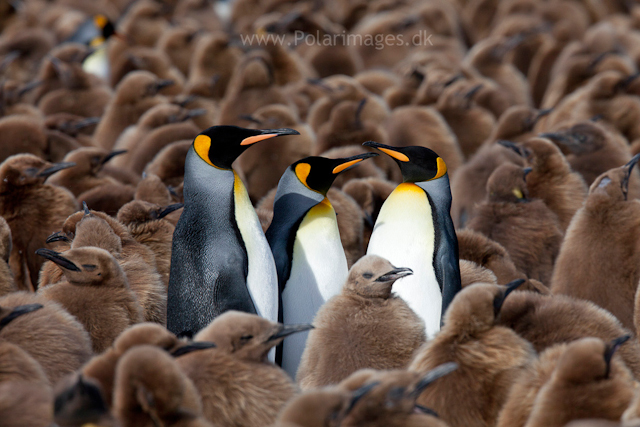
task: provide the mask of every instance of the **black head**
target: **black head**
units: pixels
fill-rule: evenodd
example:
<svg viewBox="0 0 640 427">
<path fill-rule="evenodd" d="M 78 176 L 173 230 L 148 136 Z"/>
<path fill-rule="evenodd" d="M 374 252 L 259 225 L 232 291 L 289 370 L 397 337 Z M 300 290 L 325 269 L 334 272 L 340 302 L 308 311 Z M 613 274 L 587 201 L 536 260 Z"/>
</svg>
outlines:
<svg viewBox="0 0 640 427">
<path fill-rule="evenodd" d="M 374 153 L 365 153 L 345 158 L 332 159 L 318 156 L 313 156 L 304 158 L 292 164 L 290 167 L 297 177 L 307 188 L 325 195 L 328 191 L 337 176 L 342 172 L 365 159 L 378 155 Z"/>
<path fill-rule="evenodd" d="M 445 162 L 439 155 L 429 148 L 418 146 L 395 147 L 382 144 L 371 141 L 367 141 L 363 145 L 377 149 L 392 157 L 399 165 L 402 173 L 404 182 L 420 182 L 434 180 L 447 175 L 447 167 Z"/>
<path fill-rule="evenodd" d="M 285 135 L 299 135 L 299 132 L 289 128 L 259 130 L 242 128 L 235 126 L 213 126 L 200 133 L 194 140 L 193 145 L 194 149 L 200 158 L 210 165 L 220 169 L 231 169 L 231 165 L 237 158 L 241 154 L 254 143 L 267 139 Z"/>
</svg>

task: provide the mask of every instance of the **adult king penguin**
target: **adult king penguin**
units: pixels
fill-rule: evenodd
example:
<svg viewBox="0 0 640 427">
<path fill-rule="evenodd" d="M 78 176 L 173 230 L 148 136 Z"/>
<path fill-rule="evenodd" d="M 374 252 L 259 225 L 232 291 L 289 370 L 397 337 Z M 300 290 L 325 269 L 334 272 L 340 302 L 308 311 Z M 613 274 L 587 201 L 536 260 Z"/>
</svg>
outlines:
<svg viewBox="0 0 640 427">
<path fill-rule="evenodd" d="M 274 322 L 278 322 L 278 285 L 274 260 L 258 219 L 243 183 L 232 168 L 232 164 L 237 157 L 254 143 L 271 138 L 286 135 L 299 135 L 297 131 L 290 129 L 253 130 L 232 126 L 212 126 L 196 136 L 186 156 L 184 180 L 184 209 L 174 231 L 168 292 L 167 329 L 179 336 L 192 336 L 209 324 L 217 315 L 229 310 L 237 310 L 256 314 Z"/>
<path fill-rule="evenodd" d="M 333 296 L 339 294 L 348 274 L 348 267 L 341 241 L 335 212 L 326 195 L 337 175 L 351 166 L 377 154 L 365 153 L 347 158 L 332 159 L 321 157 L 307 157 L 296 162 L 287 168 L 279 182 L 274 202 L 274 216 L 266 235 L 275 259 L 281 296 L 282 322 L 286 324 L 311 323 L 320 306 Z M 308 331 L 287 337 L 284 341 L 282 352 L 282 366 L 294 379 L 306 342 Z"/>
<path fill-rule="evenodd" d="M 394 147 L 369 141 L 362 144 L 377 149 L 392 157 L 399 164 L 404 182 L 397 186 L 384 203 L 377 218 L 366 254 L 375 254 L 387 259 L 393 264 L 411 268 L 415 274 L 405 279 L 395 290 L 424 321 L 428 338 L 432 338 L 440 328 L 442 315 L 455 295 L 461 288 L 457 238 L 450 215 L 451 195 L 447 167 L 443 159 L 429 148 L 416 146 Z"/>
</svg>

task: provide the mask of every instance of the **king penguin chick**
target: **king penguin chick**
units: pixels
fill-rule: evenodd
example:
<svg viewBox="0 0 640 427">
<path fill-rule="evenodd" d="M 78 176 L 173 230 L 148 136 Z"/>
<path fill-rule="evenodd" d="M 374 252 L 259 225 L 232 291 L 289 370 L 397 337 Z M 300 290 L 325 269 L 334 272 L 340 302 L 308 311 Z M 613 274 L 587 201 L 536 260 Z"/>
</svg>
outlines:
<svg viewBox="0 0 640 427">
<path fill-rule="evenodd" d="M 104 249 L 85 247 L 66 251 L 63 256 L 56 252 L 48 249 L 38 249 L 37 254 L 57 264 L 63 269 L 66 280 L 46 287 L 39 291 L 45 298 L 58 302 L 79 319 L 91 336 L 94 351 L 99 354 L 109 347 L 120 333 L 130 325 L 144 321 L 142 309 L 138 304 L 135 295 L 130 289 L 124 272 L 113 256 Z"/>
<path fill-rule="evenodd" d="M 332 159 L 321 157 L 306 157 L 291 165 L 284 173 L 278 185 L 273 208 L 274 216 L 266 236 L 275 261 L 282 304 L 282 319 L 285 324 L 300 323 L 310 323 L 321 305 L 338 293 L 348 274 L 348 265 L 341 241 L 335 212 L 326 195 L 336 176 L 348 168 L 377 154 L 365 153 L 346 158 Z M 308 334 L 298 334 L 284 340 L 282 366 L 292 378 L 296 374 Z"/>
<path fill-rule="evenodd" d="M 297 374 L 296 379 L 303 390 L 337 383 L 356 371 L 363 368 L 386 369 L 398 369 L 405 368 L 413 358 L 414 353 L 426 340 L 424 322 L 409 307 L 405 301 L 392 293 L 392 287 L 397 280 L 413 273 L 407 268 L 396 268 L 386 260 L 376 255 L 367 255 L 354 264 L 340 294 L 332 298 L 321 307 L 313 320 L 314 328 L 310 333 Z"/>
<path fill-rule="evenodd" d="M 38 294 L 23 292 L 16 292 L 0 298 L 0 307 L 6 308 L 15 308 L 20 306 L 39 305 L 44 307 L 27 316 L 21 316 L 3 327 L 0 331 L 0 341 L 6 341 L 20 347 L 39 363 L 51 384 L 57 383 L 60 379 L 77 370 L 92 357 L 91 338 L 81 323 L 58 303 L 50 301 Z"/>
<path fill-rule="evenodd" d="M 135 71 L 128 74 L 117 86 L 114 94 L 106 108 L 105 112 L 94 133 L 94 145 L 110 151 L 120 135 L 128 126 L 135 124 L 145 111 L 164 101 L 164 97 L 158 94 L 159 90 L 169 85 L 171 81 L 161 80 L 148 71 Z"/>
<path fill-rule="evenodd" d="M 623 327 L 619 320 L 609 312 L 590 301 L 579 299 L 564 295 L 541 295 L 537 293 L 520 291 L 515 293 L 504 303 L 499 320 L 499 324 L 509 327 L 533 345 L 536 351 L 540 353 L 550 346 L 561 343 L 569 342 L 586 337 L 595 337 L 608 341 L 623 335 L 629 334 L 630 330 Z M 640 344 L 635 340 L 631 340 L 619 350 L 619 354 L 636 378 L 640 378 Z"/>
<path fill-rule="evenodd" d="M 8 264 L 9 259 L 12 248 L 11 230 L 8 224 L 4 218 L 0 216 L 0 297 L 15 291 L 17 291 L 13 276 Z"/>
<path fill-rule="evenodd" d="M 579 173 L 573 171 L 560 149 L 548 140 L 543 138 L 533 138 L 519 144 L 514 144 L 508 141 L 497 141 L 503 145 L 512 149 L 523 157 L 531 168 L 531 172 L 527 176 L 526 182 L 530 197 L 542 199 L 549 208 L 557 215 L 560 222 L 561 229 L 565 231 L 576 212 L 583 204 L 588 191 L 588 187 Z"/>
<path fill-rule="evenodd" d="M 210 421 L 220 426 L 263 426 L 272 424 L 285 403 L 297 393 L 297 388 L 289 376 L 281 369 L 267 360 L 267 354 L 287 336 L 310 329 L 312 325 L 285 325 L 273 322 L 255 315 L 231 310 L 219 316 L 209 325 L 195 336 L 195 341 L 216 342 L 216 348 L 207 351 L 190 353 L 179 358 L 178 364 L 194 383 L 202 398 L 204 415 Z"/>
<path fill-rule="evenodd" d="M 120 424 L 110 412 L 109 407 L 105 401 L 104 392 L 94 380 L 81 374 L 74 374 L 66 377 L 55 385 L 54 390 L 55 399 L 54 402 L 54 418 L 56 425 L 68 427 L 79 427 L 87 425 L 91 426 L 114 427 L 121 427 Z"/>
<path fill-rule="evenodd" d="M 237 157 L 254 143 L 282 135 L 297 135 L 297 131 L 288 128 L 261 130 L 244 129 L 232 126 L 214 126 L 204 131 L 195 138 L 187 154 L 185 165 L 184 192 L 184 210 L 174 232 L 168 295 L 167 328 L 177 335 L 194 335 L 218 315 L 230 309 L 254 313 L 274 321 L 278 319 L 278 279 L 272 254 L 244 185 L 231 166 Z"/>
<path fill-rule="evenodd" d="M 559 359 L 550 379 L 540 390 L 535 400 L 533 408 L 525 427 L 564 427 L 569 421 L 587 418 L 596 418 L 614 420 L 619 420 L 633 397 L 635 385 L 633 378 L 627 367 L 614 354 L 618 347 L 630 338 L 627 334 L 608 343 L 596 338 L 586 338 L 570 343 Z"/>
<path fill-rule="evenodd" d="M 21 154 L 10 157 L 0 165 L 0 215 L 4 217 L 12 231 L 13 247 L 9 262 L 18 289 L 36 290 L 38 274 L 43 262 L 35 254 L 36 248 L 43 247 L 48 235 L 59 229 L 66 218 L 79 208 L 74 196 L 66 189 L 45 183 L 47 178 L 57 172 L 66 168 L 73 167 L 74 163 L 64 163 L 52 164 L 30 154 Z"/>
<path fill-rule="evenodd" d="M 175 226 L 165 218 L 170 214 L 183 207 L 183 203 L 173 204 L 163 207 L 151 203 L 135 200 L 123 206 L 118 212 L 117 219 L 127 227 L 136 241 L 149 247 L 153 252 L 155 257 L 157 270 L 161 277 L 166 289 L 168 288 L 171 257 L 172 236 L 175 230 Z"/>
<path fill-rule="evenodd" d="M 394 159 L 400 167 L 404 182 L 397 186 L 382 206 L 367 248 L 367 254 L 375 254 L 387 259 L 394 265 L 402 265 L 412 269 L 414 275 L 406 280 L 397 292 L 424 321 L 429 339 L 440 329 L 442 315 L 455 295 L 461 289 L 457 240 L 450 214 L 451 198 L 446 162 L 429 148 L 416 146 L 402 147 L 393 147 L 369 141 L 362 145 L 378 149 Z"/>
<path fill-rule="evenodd" d="M 640 158 L 639 153 L 626 165 L 609 170 L 596 179 L 591 186 L 584 206 L 578 211 L 568 230 L 558 256 L 552 279 L 551 291 L 555 294 L 562 294 L 589 300 L 606 309 L 616 316 L 626 328 L 633 330 L 634 299 L 640 278 L 638 245 L 635 237 L 640 233 L 640 201 L 627 199 L 629 177 L 633 168 Z"/>
<path fill-rule="evenodd" d="M 534 351 L 531 345 L 510 329 L 496 324 L 503 303 L 508 295 L 525 281 L 520 278 L 505 287 L 487 284 L 474 284 L 463 289 L 454 299 L 446 313 L 442 330 L 418 352 L 408 369 L 424 373 L 443 363 L 454 361 L 459 365 L 457 370 L 426 389 L 418 399 L 418 404 L 432 408 L 449 426 L 494 426 L 512 383 L 533 358 Z M 454 401 L 460 405 L 450 405 Z"/>
<path fill-rule="evenodd" d="M 146 345 L 142 345 L 134 348 L 125 353 L 118 363 L 116 372 L 113 411 L 124 427 L 150 427 L 168 425 L 179 427 L 212 427 L 202 416 L 202 404 L 196 388 L 193 383 L 181 370 L 173 357 L 161 349 Z"/>
<path fill-rule="evenodd" d="M 549 285 L 555 261 L 562 243 L 563 235 L 558 218 L 540 199 L 529 199 L 526 181 L 527 170 L 514 164 L 506 163 L 496 169 L 487 182 L 488 199 L 477 207 L 475 216 L 467 224 L 468 228 L 481 233 L 504 246 L 517 268 L 528 277 Z"/>
</svg>

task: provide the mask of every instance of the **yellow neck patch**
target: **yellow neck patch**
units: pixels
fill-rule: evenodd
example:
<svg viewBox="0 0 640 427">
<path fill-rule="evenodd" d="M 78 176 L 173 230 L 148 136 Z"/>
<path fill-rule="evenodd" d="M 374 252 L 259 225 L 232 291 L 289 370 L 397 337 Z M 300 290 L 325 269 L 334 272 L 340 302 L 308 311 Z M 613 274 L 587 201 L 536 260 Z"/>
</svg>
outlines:
<svg viewBox="0 0 640 427">
<path fill-rule="evenodd" d="M 295 173 L 298 179 L 308 188 L 313 191 L 313 189 L 311 189 L 307 183 L 307 179 L 310 173 L 311 167 L 311 165 L 307 163 L 299 163 L 295 168 Z"/>
<path fill-rule="evenodd" d="M 447 168 L 446 164 L 442 158 L 438 156 L 437 161 L 437 174 L 431 179 L 436 179 L 441 177 L 447 173 Z"/>
<path fill-rule="evenodd" d="M 195 139 L 193 145 L 194 149 L 200 158 L 206 162 L 211 166 L 216 167 L 210 160 L 208 155 L 211 145 L 211 138 L 205 135 L 198 135 Z"/>
</svg>

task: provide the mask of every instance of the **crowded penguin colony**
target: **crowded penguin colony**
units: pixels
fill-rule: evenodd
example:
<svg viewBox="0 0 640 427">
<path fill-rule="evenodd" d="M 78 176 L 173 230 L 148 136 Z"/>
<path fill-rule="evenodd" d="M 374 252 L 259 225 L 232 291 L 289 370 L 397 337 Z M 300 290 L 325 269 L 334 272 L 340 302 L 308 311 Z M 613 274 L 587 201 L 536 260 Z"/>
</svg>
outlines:
<svg viewBox="0 0 640 427">
<path fill-rule="evenodd" d="M 626 0 L 0 0 L 0 427 L 388 427 L 640 427 L 640 171 L 640 2 Z"/>
</svg>

